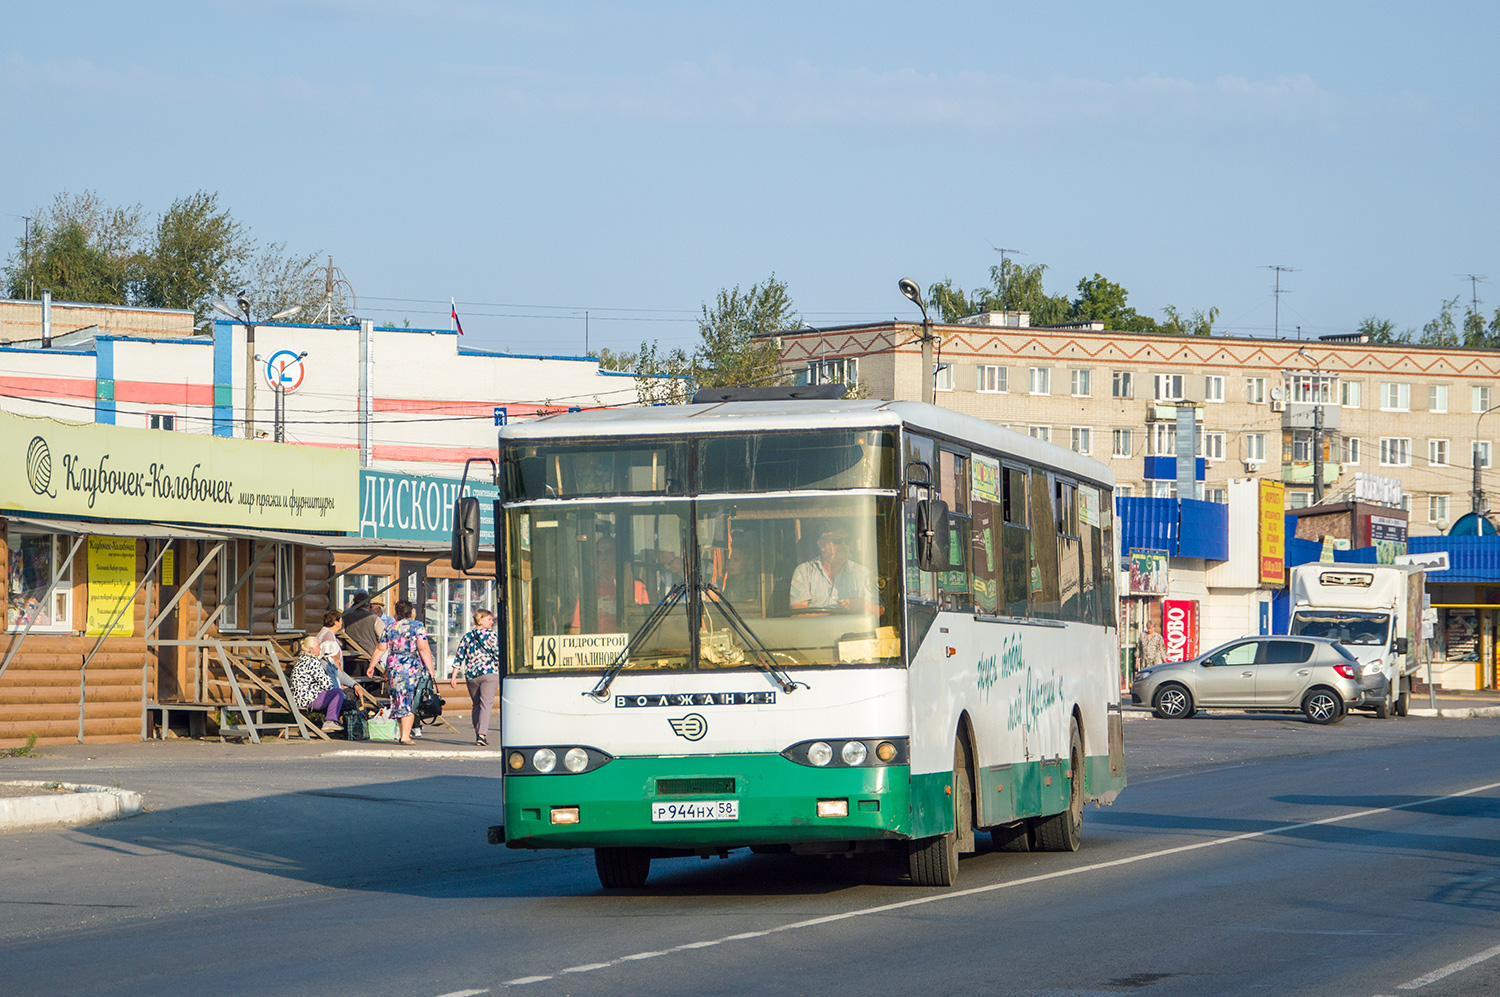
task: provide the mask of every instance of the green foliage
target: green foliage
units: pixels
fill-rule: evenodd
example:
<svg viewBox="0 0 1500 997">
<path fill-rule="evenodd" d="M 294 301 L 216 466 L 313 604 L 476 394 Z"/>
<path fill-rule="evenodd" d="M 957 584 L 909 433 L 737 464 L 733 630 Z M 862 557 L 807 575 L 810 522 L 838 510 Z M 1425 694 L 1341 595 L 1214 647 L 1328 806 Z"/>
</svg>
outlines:
<svg viewBox="0 0 1500 997">
<path fill-rule="evenodd" d="M 0 757 L 26 757 L 31 755 L 39 739 L 39 734 L 32 732 L 27 734 L 25 746 L 0 750 Z"/>
<path fill-rule="evenodd" d="M 1154 319 L 1142 315 L 1127 305 L 1128 291 L 1121 285 L 1109 280 L 1096 272 L 1093 278 L 1081 278 L 1077 286 L 1079 296 L 1072 301 L 1070 309 L 1070 321 L 1102 321 L 1106 329 L 1118 331 L 1155 331 L 1158 324 Z"/>
<path fill-rule="evenodd" d="M 937 312 L 943 322 L 952 323 L 964 317 L 986 311 L 987 291 L 983 290 L 976 291 L 972 299 L 959 288 L 954 286 L 951 278 L 945 277 L 943 281 L 931 285 L 927 293 L 929 308 Z"/>
<path fill-rule="evenodd" d="M 1184 316 L 1175 306 L 1169 305 L 1162 309 L 1168 320 L 1158 326 L 1158 331 L 1169 334 L 1204 336 L 1211 336 L 1213 324 L 1219 313 L 1218 307 L 1210 307 L 1206 313 L 1195 309 L 1190 316 Z"/>
<path fill-rule="evenodd" d="M 1022 265 L 1011 259 L 1002 258 L 1000 266 L 990 266 L 990 276 L 993 290 L 989 297 L 993 304 L 989 306 L 989 310 L 1030 312 L 1032 325 L 1050 325 L 1070 321 L 1071 303 L 1066 295 L 1048 295 L 1043 286 L 1043 278 L 1047 268 L 1046 264 Z"/>
<path fill-rule="evenodd" d="M 636 369 L 638 354 L 627 352 L 615 352 L 605 347 L 591 352 L 588 354 L 598 359 L 602 369 L 614 371 L 632 371 Z"/>
<path fill-rule="evenodd" d="M 777 280 L 774 273 L 767 280 L 742 291 L 738 285 L 731 290 L 719 289 L 713 310 L 704 303 L 699 321 L 700 342 L 692 357 L 692 372 L 695 388 L 711 388 L 738 385 L 769 385 L 786 383 L 789 378 L 780 371 L 778 346 L 773 336 L 799 326 L 785 283 Z"/>
<path fill-rule="evenodd" d="M 635 356 L 638 397 L 641 405 L 668 404 L 681 404 L 689 399 L 694 389 L 693 360 L 681 347 L 676 347 L 664 353 L 660 351 L 657 343 L 643 341 L 639 351 Z"/>
<path fill-rule="evenodd" d="M 64 191 L 46 208 L 36 210 L 28 246 L 23 236 L 4 268 L 4 287 L 11 297 L 37 296 L 47 288 L 60 300 L 192 309 L 199 320 L 209 315 L 209 300 L 216 297 L 232 298 L 239 289 L 248 290 L 255 318 L 265 317 L 296 304 L 313 313 L 324 297 L 324 285 L 315 262 L 319 254 L 288 256 L 282 243 L 258 246 L 213 193 L 201 191 L 177 200 L 148 228 L 140 205 L 108 208 L 92 190 L 74 196 Z"/>
<path fill-rule="evenodd" d="M 1371 343 L 1393 344 L 1410 342 L 1413 331 L 1409 329 L 1401 333 L 1397 333 L 1394 321 L 1371 315 L 1362 320 L 1357 327 L 1357 332 L 1366 335 Z"/>
<path fill-rule="evenodd" d="M 1454 313 L 1458 303 L 1458 296 L 1444 301 L 1438 315 L 1423 326 L 1419 342 L 1428 345 L 1453 346 L 1460 344 L 1460 337 Z"/>
</svg>

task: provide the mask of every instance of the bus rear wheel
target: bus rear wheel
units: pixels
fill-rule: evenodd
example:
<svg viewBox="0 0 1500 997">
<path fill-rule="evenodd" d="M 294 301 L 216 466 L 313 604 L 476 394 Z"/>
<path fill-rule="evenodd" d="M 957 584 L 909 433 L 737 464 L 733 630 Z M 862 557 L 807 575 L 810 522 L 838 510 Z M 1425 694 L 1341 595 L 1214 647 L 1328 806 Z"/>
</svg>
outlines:
<svg viewBox="0 0 1500 997">
<path fill-rule="evenodd" d="M 1038 818 L 1033 826 L 1033 838 L 1040 851 L 1077 851 L 1082 842 L 1084 762 L 1082 739 L 1076 719 L 1071 724 L 1069 759 L 1070 795 L 1067 809 L 1060 813 Z"/>
<path fill-rule="evenodd" d="M 610 847 L 594 848 L 596 869 L 601 885 L 607 889 L 633 889 L 643 887 L 649 875 L 651 856 L 646 848 Z"/>
</svg>

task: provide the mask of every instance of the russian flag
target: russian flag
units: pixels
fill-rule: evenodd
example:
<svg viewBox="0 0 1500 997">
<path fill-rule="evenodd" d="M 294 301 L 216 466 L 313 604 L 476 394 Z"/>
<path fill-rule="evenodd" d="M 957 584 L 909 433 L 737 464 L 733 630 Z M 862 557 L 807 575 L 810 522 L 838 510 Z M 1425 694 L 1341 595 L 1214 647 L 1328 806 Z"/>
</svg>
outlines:
<svg viewBox="0 0 1500 997">
<path fill-rule="evenodd" d="M 456 303 L 454 299 L 450 298 L 451 314 L 451 318 L 459 335 L 463 335 L 463 329 L 456 310 Z"/>
</svg>

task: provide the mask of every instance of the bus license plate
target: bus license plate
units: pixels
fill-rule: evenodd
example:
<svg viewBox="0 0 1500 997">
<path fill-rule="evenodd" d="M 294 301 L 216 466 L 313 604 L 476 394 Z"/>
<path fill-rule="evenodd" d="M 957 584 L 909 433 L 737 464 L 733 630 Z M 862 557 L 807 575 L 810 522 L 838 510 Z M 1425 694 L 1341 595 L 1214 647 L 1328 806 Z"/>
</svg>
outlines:
<svg viewBox="0 0 1500 997">
<path fill-rule="evenodd" d="M 651 818 L 653 822 L 697 821 L 731 821 L 738 820 L 738 800 L 722 800 L 718 801 L 699 801 L 655 802 L 651 803 Z"/>
</svg>

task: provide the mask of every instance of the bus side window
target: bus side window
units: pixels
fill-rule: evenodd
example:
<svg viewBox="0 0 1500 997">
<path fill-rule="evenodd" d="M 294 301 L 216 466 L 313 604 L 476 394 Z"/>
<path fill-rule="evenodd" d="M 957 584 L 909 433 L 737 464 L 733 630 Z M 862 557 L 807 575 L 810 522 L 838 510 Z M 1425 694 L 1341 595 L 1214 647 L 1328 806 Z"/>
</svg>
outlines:
<svg viewBox="0 0 1500 997">
<path fill-rule="evenodd" d="M 1025 469 L 1005 465 L 1001 475 L 1002 506 L 1001 549 L 1001 604 L 1005 615 L 1021 617 L 1028 615 L 1031 590 L 1031 535 L 1029 527 L 1028 473 Z"/>
<path fill-rule="evenodd" d="M 1031 535 L 1030 556 L 1032 603 L 1033 614 L 1042 618 L 1058 618 L 1060 612 L 1058 550 L 1056 526 L 1057 520 L 1053 505 L 1053 476 L 1034 470 L 1030 491 L 1031 503 Z"/>
<path fill-rule="evenodd" d="M 1101 492 L 1100 511 L 1100 585 L 1101 623 L 1109 627 L 1117 626 L 1116 613 L 1114 535 L 1114 496 L 1112 490 L 1106 489 Z"/>
<path fill-rule="evenodd" d="M 1059 608 L 1060 618 L 1073 621 L 1084 619 L 1081 597 L 1081 564 L 1077 498 L 1077 487 L 1073 483 L 1054 478 L 1054 508 L 1057 525 L 1057 541 Z"/>
<path fill-rule="evenodd" d="M 998 460 L 976 453 L 970 458 L 971 476 L 970 499 L 971 505 L 970 590 L 975 612 L 987 615 L 999 615 L 1002 611 L 1001 597 L 1002 557 L 1001 552 L 1003 472 Z"/>
<path fill-rule="evenodd" d="M 940 609 L 956 611 L 971 611 L 969 566 L 971 520 L 969 498 L 969 461 L 967 457 L 943 449 L 939 455 L 940 475 L 940 496 L 949 507 L 950 543 L 949 570 L 938 574 Z"/>
<path fill-rule="evenodd" d="M 1100 598 L 1102 560 L 1100 545 L 1100 490 L 1087 485 L 1080 485 L 1077 490 L 1079 527 L 1081 544 L 1081 581 L 1082 595 L 1080 619 L 1085 622 L 1099 624 L 1108 624 Z"/>
</svg>

